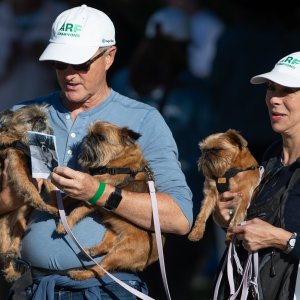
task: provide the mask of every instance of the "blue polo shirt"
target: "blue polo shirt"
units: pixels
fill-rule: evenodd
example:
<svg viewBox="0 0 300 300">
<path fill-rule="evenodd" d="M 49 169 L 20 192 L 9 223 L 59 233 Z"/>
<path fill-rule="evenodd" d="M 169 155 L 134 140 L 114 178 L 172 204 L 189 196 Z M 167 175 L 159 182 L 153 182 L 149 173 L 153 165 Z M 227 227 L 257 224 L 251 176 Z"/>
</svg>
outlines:
<svg viewBox="0 0 300 300">
<path fill-rule="evenodd" d="M 154 108 L 150 106 L 125 97 L 112 90 L 105 101 L 90 110 L 79 113 L 73 122 L 70 112 L 62 105 L 59 92 L 27 101 L 15 106 L 14 109 L 32 103 L 49 103 L 49 117 L 57 142 L 59 164 L 80 170 L 77 160 L 79 152 L 79 145 L 86 133 L 90 124 L 95 120 L 107 121 L 119 126 L 126 126 L 142 135 L 138 141 L 147 160 L 154 174 L 157 191 L 169 193 L 182 210 L 191 225 L 192 221 L 192 195 L 178 161 L 178 151 L 171 132 L 159 112 Z M 28 226 L 22 242 L 22 257 L 36 267 L 55 270 L 63 270 L 93 264 L 82 256 L 78 248 L 68 235 L 64 236 L 56 234 L 55 229 L 59 219 L 45 212 L 35 210 L 31 215 Z M 105 229 L 96 213 L 88 216 L 75 225 L 73 233 L 83 247 L 89 247 L 99 243 L 102 239 Z"/>
</svg>

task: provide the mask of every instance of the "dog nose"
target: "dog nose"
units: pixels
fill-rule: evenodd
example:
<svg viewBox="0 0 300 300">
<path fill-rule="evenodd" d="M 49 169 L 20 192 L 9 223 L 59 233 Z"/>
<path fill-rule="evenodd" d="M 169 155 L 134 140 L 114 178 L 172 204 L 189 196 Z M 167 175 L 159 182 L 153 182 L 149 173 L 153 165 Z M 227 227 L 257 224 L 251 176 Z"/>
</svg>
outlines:
<svg viewBox="0 0 300 300">
<path fill-rule="evenodd" d="M 46 125 L 42 118 L 38 118 L 40 119 L 37 119 L 34 126 L 35 128 L 35 130 L 40 131 L 42 131 L 46 129 Z"/>
</svg>

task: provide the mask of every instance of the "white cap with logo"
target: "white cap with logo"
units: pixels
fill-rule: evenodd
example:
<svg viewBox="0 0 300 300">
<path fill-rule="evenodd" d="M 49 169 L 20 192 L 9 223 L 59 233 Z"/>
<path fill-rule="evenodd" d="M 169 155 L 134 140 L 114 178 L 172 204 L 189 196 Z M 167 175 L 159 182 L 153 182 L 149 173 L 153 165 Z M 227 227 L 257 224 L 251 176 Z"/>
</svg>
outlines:
<svg viewBox="0 0 300 300">
<path fill-rule="evenodd" d="M 269 80 L 274 82 L 283 86 L 294 88 L 300 88 L 300 52 L 295 52 L 288 55 L 278 61 L 274 67 L 270 72 L 255 76 L 251 78 L 250 82 L 253 84 L 259 84 L 267 82 Z"/>
<path fill-rule="evenodd" d="M 51 36 L 49 42 L 50 42 L 42 54 L 39 59 L 40 61 L 53 60 L 71 64 L 80 64 L 86 62 L 95 54 L 99 47 L 103 47 L 115 45 L 115 29 L 113 24 L 109 17 L 103 12 L 85 5 L 81 5 L 81 6 L 69 9 L 63 12 L 57 17 L 52 26 Z"/>
</svg>

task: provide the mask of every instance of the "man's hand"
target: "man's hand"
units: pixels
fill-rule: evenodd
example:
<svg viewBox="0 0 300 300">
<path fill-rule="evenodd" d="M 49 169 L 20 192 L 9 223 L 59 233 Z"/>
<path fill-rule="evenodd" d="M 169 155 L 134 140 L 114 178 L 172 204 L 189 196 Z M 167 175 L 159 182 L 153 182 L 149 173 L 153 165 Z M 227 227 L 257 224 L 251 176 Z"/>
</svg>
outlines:
<svg viewBox="0 0 300 300">
<path fill-rule="evenodd" d="M 86 201 L 93 197 L 98 189 L 99 185 L 99 181 L 94 177 L 86 173 L 80 172 L 81 171 L 76 171 L 68 167 L 56 167 L 51 174 L 51 180 L 54 185 L 62 191 L 71 197 L 79 200 Z"/>
</svg>

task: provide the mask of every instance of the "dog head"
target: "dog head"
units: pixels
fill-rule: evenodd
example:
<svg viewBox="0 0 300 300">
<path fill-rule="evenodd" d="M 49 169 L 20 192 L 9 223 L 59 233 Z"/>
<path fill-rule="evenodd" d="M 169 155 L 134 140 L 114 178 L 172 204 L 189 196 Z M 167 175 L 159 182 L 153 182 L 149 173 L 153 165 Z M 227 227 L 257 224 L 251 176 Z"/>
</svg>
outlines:
<svg viewBox="0 0 300 300">
<path fill-rule="evenodd" d="M 243 162 L 242 160 L 246 153 L 249 154 L 249 151 L 247 147 L 247 141 L 243 138 L 239 132 L 233 129 L 229 129 L 229 130 L 223 133 L 216 133 L 209 136 L 200 142 L 199 145 L 201 151 L 201 155 L 198 161 L 198 168 L 202 171 L 203 175 L 211 179 L 216 177 L 220 177 L 224 175 L 226 171 L 233 167 L 240 167 L 249 162 L 247 161 Z M 252 163 L 256 161 L 250 162 Z"/>
<path fill-rule="evenodd" d="M 41 132 L 47 134 L 51 134 L 54 132 L 51 128 L 47 119 L 47 105 L 38 105 L 34 104 L 26 106 L 20 108 L 15 111 L 8 110 L 4 111 L 0 114 L 0 125 L 2 129 L 8 132 L 15 134 L 24 142 L 28 141 L 27 140 L 26 131 L 34 131 Z"/>
<path fill-rule="evenodd" d="M 112 166 L 115 164 L 118 168 L 121 160 L 122 160 L 122 166 L 128 165 L 132 165 L 133 161 L 141 156 L 141 151 L 139 146 L 135 142 L 140 136 L 140 134 L 133 131 L 126 127 L 119 127 L 108 122 L 97 121 L 90 126 L 87 136 L 83 140 L 79 157 L 79 163 L 84 169 L 95 168 L 103 166 Z"/>
</svg>

